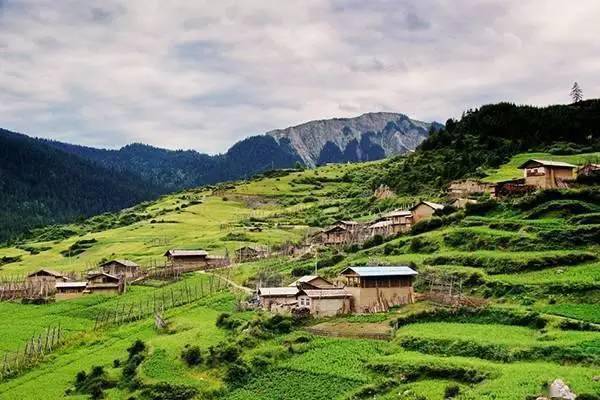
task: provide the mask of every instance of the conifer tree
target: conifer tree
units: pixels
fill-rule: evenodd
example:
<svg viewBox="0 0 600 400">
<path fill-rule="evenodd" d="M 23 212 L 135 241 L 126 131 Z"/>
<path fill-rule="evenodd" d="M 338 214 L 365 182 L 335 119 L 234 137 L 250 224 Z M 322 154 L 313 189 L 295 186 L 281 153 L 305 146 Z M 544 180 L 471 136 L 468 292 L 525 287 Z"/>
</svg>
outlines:
<svg viewBox="0 0 600 400">
<path fill-rule="evenodd" d="M 574 82 L 574 83 L 571 90 L 570 95 L 574 103 L 580 102 L 581 101 L 583 97 L 583 93 L 581 88 L 580 87 L 577 82 Z"/>
</svg>

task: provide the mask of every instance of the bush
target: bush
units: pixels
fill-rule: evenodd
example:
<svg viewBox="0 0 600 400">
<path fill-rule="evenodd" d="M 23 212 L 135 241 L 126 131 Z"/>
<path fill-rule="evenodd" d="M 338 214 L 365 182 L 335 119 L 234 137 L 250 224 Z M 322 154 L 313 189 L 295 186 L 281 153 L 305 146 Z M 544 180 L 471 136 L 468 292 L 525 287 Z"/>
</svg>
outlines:
<svg viewBox="0 0 600 400">
<path fill-rule="evenodd" d="M 384 243 L 384 237 L 381 235 L 374 235 L 374 236 L 366 240 L 363 244 L 363 249 L 366 249 L 380 245 Z"/>
<path fill-rule="evenodd" d="M 198 366 L 203 362 L 202 352 L 198 346 L 192 346 L 186 345 L 182 351 L 181 357 L 189 367 Z"/>
<path fill-rule="evenodd" d="M 499 308 L 479 308 L 462 307 L 450 309 L 442 308 L 437 308 L 414 313 L 402 316 L 391 322 L 393 326 L 398 327 L 413 323 L 424 322 L 445 322 L 472 323 L 495 324 L 524 326 L 536 329 L 540 329 L 546 326 L 547 320 L 536 312 L 520 312 Z"/>
<path fill-rule="evenodd" d="M 233 317 L 228 313 L 221 313 L 218 317 L 216 321 L 216 325 L 217 327 L 229 330 L 233 330 L 237 328 L 245 322 L 241 320 Z"/>
<path fill-rule="evenodd" d="M 414 237 L 410 242 L 409 248 L 410 252 L 415 253 L 432 253 L 439 250 L 439 246 L 435 241 L 422 237 Z M 385 253 L 385 248 L 384 251 Z"/>
<path fill-rule="evenodd" d="M 560 322 L 559 327 L 560 329 L 565 330 L 588 331 L 593 331 L 600 332 L 600 326 L 592 324 L 591 323 L 577 320 L 571 320 L 565 319 Z"/>
<path fill-rule="evenodd" d="M 434 230 L 439 228 L 443 226 L 442 218 L 438 217 L 432 217 L 430 218 L 421 220 L 414 224 L 411 229 L 411 235 L 415 235 Z"/>
<path fill-rule="evenodd" d="M 156 384 L 149 385 L 144 388 L 141 395 L 148 400 L 188 400 L 193 398 L 198 394 L 198 390 L 194 387 L 183 385 L 179 385 L 164 382 Z"/>
<path fill-rule="evenodd" d="M 492 198 L 487 200 L 475 203 L 467 203 L 465 206 L 465 215 L 484 215 L 494 210 L 498 207 L 498 202 Z"/>
<path fill-rule="evenodd" d="M 322 259 L 317 261 L 317 268 L 325 268 L 333 266 L 342 261 L 345 257 L 341 254 L 336 254 L 328 258 Z"/>
<path fill-rule="evenodd" d="M 226 372 L 225 379 L 226 382 L 233 386 L 238 386 L 243 384 L 247 382 L 251 376 L 252 372 L 251 367 L 247 365 L 244 361 L 238 359 L 236 362 L 231 364 L 228 368 Z"/>
<path fill-rule="evenodd" d="M 291 275 L 295 277 L 300 277 L 302 276 L 311 274 L 313 272 L 314 268 L 315 267 L 309 265 L 307 266 L 298 266 L 294 267 L 291 271 Z"/>
<path fill-rule="evenodd" d="M 447 385 L 444 391 L 444 398 L 453 398 L 457 396 L 459 394 L 460 390 L 459 386 L 454 384 L 452 385 Z"/>
<path fill-rule="evenodd" d="M 75 379 L 74 386 L 76 392 L 82 394 L 86 394 L 90 395 L 92 399 L 100 399 L 104 397 L 103 390 L 114 387 L 116 385 L 114 381 L 111 381 L 108 377 L 102 366 L 93 366 L 90 373 L 88 374 L 84 371 L 78 372 Z"/>
</svg>

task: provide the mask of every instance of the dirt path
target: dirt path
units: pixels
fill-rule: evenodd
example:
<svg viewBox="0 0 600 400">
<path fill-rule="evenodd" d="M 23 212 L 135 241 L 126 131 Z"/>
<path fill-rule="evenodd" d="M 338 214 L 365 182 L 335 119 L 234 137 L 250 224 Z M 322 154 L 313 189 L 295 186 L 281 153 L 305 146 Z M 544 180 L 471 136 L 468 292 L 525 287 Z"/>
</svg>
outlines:
<svg viewBox="0 0 600 400">
<path fill-rule="evenodd" d="M 255 291 L 247 287 L 240 285 L 237 283 L 221 275 L 205 271 L 196 271 L 199 273 L 216 276 L 217 277 L 222 280 L 223 280 L 232 286 L 248 294 L 251 294 Z"/>
</svg>

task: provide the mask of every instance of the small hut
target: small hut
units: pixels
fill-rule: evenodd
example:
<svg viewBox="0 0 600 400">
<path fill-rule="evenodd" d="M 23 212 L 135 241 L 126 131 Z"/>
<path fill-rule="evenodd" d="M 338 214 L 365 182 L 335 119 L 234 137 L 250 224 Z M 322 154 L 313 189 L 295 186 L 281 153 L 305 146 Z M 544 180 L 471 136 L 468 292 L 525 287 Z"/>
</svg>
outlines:
<svg viewBox="0 0 600 400">
<path fill-rule="evenodd" d="M 167 259 L 169 264 L 175 267 L 180 267 L 199 268 L 206 267 L 209 262 L 209 256 L 207 251 L 201 250 L 182 250 L 172 249 L 167 251 L 164 255 Z"/>
<path fill-rule="evenodd" d="M 568 183 L 574 179 L 574 175 L 575 165 L 563 162 L 552 161 L 536 159 L 530 159 L 521 164 L 518 168 L 523 170 L 523 175 L 526 185 L 534 186 L 539 189 L 564 188 L 568 187 Z"/>
<path fill-rule="evenodd" d="M 103 272 L 92 272 L 87 275 L 87 281 L 86 292 L 95 293 L 120 293 L 124 290 L 124 286 L 122 281 L 119 277 Z"/>
<path fill-rule="evenodd" d="M 116 259 L 114 260 L 108 261 L 100 265 L 101 271 L 114 276 L 123 276 L 129 279 L 137 276 L 140 272 L 140 266 L 136 263 L 132 261 L 124 259 Z"/>
</svg>

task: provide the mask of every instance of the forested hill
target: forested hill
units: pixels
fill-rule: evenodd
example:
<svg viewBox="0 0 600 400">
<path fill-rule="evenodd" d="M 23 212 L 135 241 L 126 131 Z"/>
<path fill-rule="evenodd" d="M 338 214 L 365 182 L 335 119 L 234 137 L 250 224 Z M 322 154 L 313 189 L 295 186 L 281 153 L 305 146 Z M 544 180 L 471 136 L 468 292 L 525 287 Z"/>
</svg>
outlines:
<svg viewBox="0 0 600 400">
<path fill-rule="evenodd" d="M 0 129 L 0 242 L 31 227 L 54 223 L 69 221 L 81 216 L 89 216 L 108 211 L 121 209 L 157 196 L 159 191 L 132 174 L 100 167 L 89 161 L 47 145 L 42 141 L 9 131 Z"/>
<path fill-rule="evenodd" d="M 507 161 L 511 156 L 521 152 L 536 151 L 547 151 L 554 154 L 567 154 L 591 152 L 600 150 L 600 99 L 594 99 L 567 105 L 554 105 L 546 107 L 523 106 L 507 103 L 485 105 L 478 109 L 466 111 L 460 120 L 448 120 L 444 128 L 432 133 L 419 147 L 416 152 L 405 158 L 388 163 L 388 167 L 373 181 L 372 185 L 387 184 L 399 193 L 412 194 L 438 192 L 451 180 L 467 177 L 484 177 L 486 169 L 495 168 Z"/>
<path fill-rule="evenodd" d="M 44 141 L 48 144 L 59 149 L 95 162 L 103 167 L 132 173 L 151 183 L 164 192 L 172 191 L 243 178 L 248 178 L 257 173 L 270 169 L 291 167 L 302 160 L 284 143 L 278 143 L 270 136 L 252 136 L 237 143 L 224 154 L 212 156 L 192 150 L 168 150 L 137 143 L 125 146 L 118 150 L 110 150 L 93 148 L 52 141 Z"/>
</svg>

